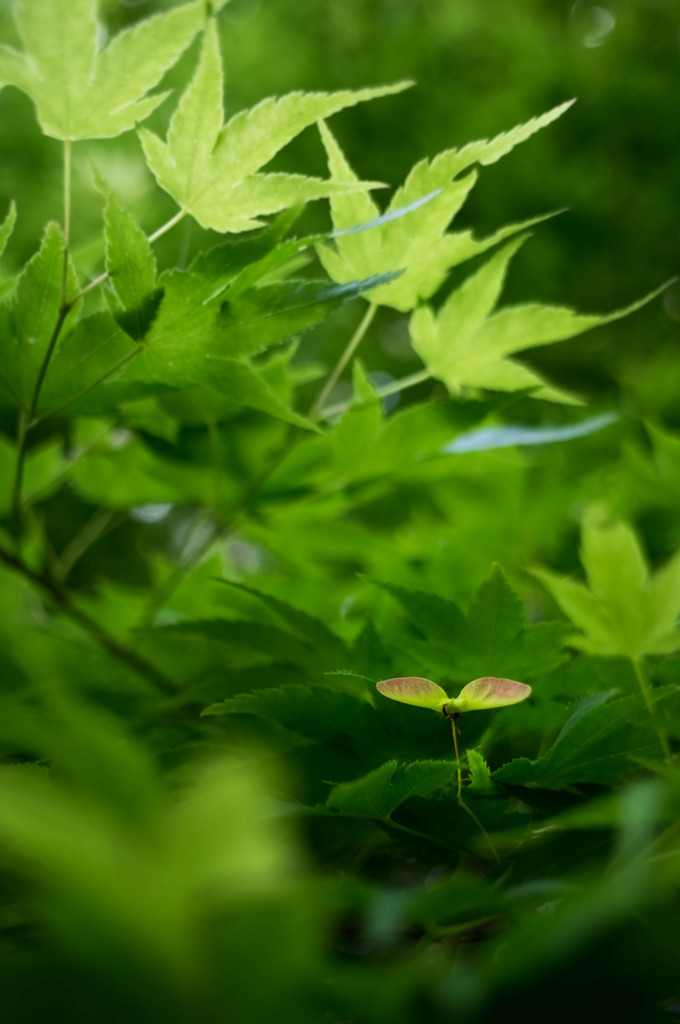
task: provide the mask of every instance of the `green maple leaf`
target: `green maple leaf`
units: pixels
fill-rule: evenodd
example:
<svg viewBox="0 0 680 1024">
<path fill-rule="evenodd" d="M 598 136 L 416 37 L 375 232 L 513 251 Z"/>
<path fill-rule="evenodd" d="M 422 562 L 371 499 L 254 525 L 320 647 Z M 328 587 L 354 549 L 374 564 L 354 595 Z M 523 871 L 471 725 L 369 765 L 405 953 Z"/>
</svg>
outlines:
<svg viewBox="0 0 680 1024">
<path fill-rule="evenodd" d="M 19 0 L 16 10 L 16 25 L 25 49 L 21 51 L 0 45 L 0 83 L 15 86 L 27 94 L 35 105 L 40 126 L 45 134 L 63 140 L 110 138 L 129 130 L 150 115 L 168 94 L 147 95 L 177 59 L 205 23 L 206 5 L 200 0 L 145 20 L 118 35 L 103 49 L 97 49 L 97 0 Z"/>
<path fill-rule="evenodd" d="M 132 217 L 100 182 L 107 199 L 105 214 L 106 261 L 112 289 L 108 297 L 112 315 L 101 312 L 80 321 L 73 330 L 70 319 L 51 361 L 38 407 L 41 415 L 74 405 L 78 412 L 95 415 L 139 397 L 197 385 L 236 404 L 248 406 L 310 430 L 316 427 L 291 408 L 292 397 L 282 365 L 255 363 L 251 358 L 324 320 L 337 305 L 372 286 L 366 281 L 339 286 L 326 281 L 284 280 L 265 283 L 266 276 L 311 243 L 306 239 L 293 239 L 277 244 L 288 223 L 274 224 L 254 238 L 233 240 L 199 256 L 187 271 L 168 270 L 156 280 L 156 265 L 147 240 Z M 0 381 L 19 402 L 22 372 L 16 361 L 21 349 L 27 358 L 40 354 L 40 346 L 16 343 L 11 306 L 0 306 L 7 327 L 0 335 L 0 352 L 4 357 Z M 27 312 L 46 309 L 55 317 L 60 295 L 58 229 L 54 225 L 49 235 L 51 243 L 44 258 L 44 286 L 27 294 Z"/>
<path fill-rule="evenodd" d="M 650 574 L 641 546 L 632 529 L 625 523 L 611 519 L 602 507 L 593 507 L 583 521 L 581 557 L 589 585 L 541 569 L 533 573 L 547 588 L 563 611 L 579 629 L 579 633 L 569 638 L 569 643 L 588 653 L 605 657 L 622 656 L 636 661 L 648 655 L 670 654 L 680 650 L 680 630 L 676 627 L 680 611 L 680 551 L 654 574 Z"/>
<path fill-rule="evenodd" d="M 444 677 L 462 679 L 489 674 L 535 679 L 559 665 L 565 658 L 563 647 L 567 627 L 562 623 L 527 624 L 521 602 L 500 566 L 494 564 L 490 576 L 478 587 L 466 617 L 457 605 L 438 596 L 379 582 L 379 586 L 393 596 L 405 610 L 409 622 L 424 639 L 409 638 L 401 626 L 393 641 L 408 659 L 428 671 Z"/>
<path fill-rule="evenodd" d="M 386 223 L 366 236 L 349 235 L 335 239 L 335 247 L 325 244 L 319 245 L 319 256 L 330 277 L 340 282 L 405 268 L 405 272 L 398 280 L 375 291 L 371 296 L 372 302 L 391 306 L 401 311 L 408 311 L 435 293 L 451 268 L 483 252 L 510 236 L 544 219 L 540 217 L 503 228 L 485 239 L 475 239 L 470 230 L 447 234 L 447 228 L 461 208 L 477 179 L 477 172 L 469 169 L 476 164 L 491 165 L 560 116 L 572 105 L 571 101 L 494 138 L 471 143 L 459 149 L 447 150 L 431 160 L 422 160 L 413 167 L 405 182 L 395 193 L 388 207 Z M 338 232 L 380 216 L 379 208 L 366 193 L 332 196 L 331 206 L 334 227 Z M 320 127 L 332 178 L 344 181 L 359 181 L 328 127 L 322 123 Z M 390 221 L 388 214 L 412 205 L 413 209 L 405 219 Z M 459 177 L 464 171 L 471 171 L 464 178 Z"/>
<path fill-rule="evenodd" d="M 635 758 L 658 756 L 659 748 L 653 723 L 645 713 L 642 700 L 638 695 L 614 699 L 616 691 L 611 690 L 584 698 L 576 707 L 551 747 L 544 756 L 532 761 L 527 758 L 517 758 L 492 773 L 493 781 L 514 785 L 533 784 L 548 788 L 559 788 L 569 784 L 591 782 L 602 784 L 618 782 L 621 774 L 634 768 Z M 675 689 L 669 687 L 656 693 L 657 700 L 662 701 L 673 695 Z"/>
<path fill-rule="evenodd" d="M 563 307 L 534 304 L 524 304 L 496 309 L 510 260 L 528 236 L 524 235 L 502 248 L 452 293 L 437 312 L 428 306 L 422 306 L 411 316 L 410 327 L 413 345 L 432 375 L 443 382 L 453 395 L 465 388 L 510 392 L 534 388 L 532 397 L 570 403 L 578 400 L 567 393 L 546 383 L 538 373 L 510 357 L 524 350 L 561 341 L 622 318 L 639 309 L 660 293 L 666 285 L 624 309 L 602 315 L 584 315 Z"/>
<path fill-rule="evenodd" d="M 345 108 L 370 99 L 400 91 L 409 85 L 404 82 L 382 87 L 332 93 L 294 93 L 278 98 L 268 98 L 249 110 L 241 111 L 223 125 L 223 80 L 222 63 L 215 23 L 211 21 L 206 31 L 199 65 L 173 116 L 165 143 L 150 131 L 142 130 L 140 136 L 148 164 L 160 185 L 204 227 L 224 232 L 243 232 L 262 225 L 262 217 L 304 202 L 340 193 L 361 191 L 379 184 L 338 179 L 329 181 L 292 174 L 263 174 L 259 171 L 286 145 L 308 126 Z"/>
<path fill-rule="evenodd" d="M 0 306 L 0 382 L 20 407 L 29 408 L 45 355 L 48 350 L 60 309 L 64 260 L 64 238 L 61 228 L 55 223 L 51 222 L 46 225 L 40 249 L 26 264 L 8 301 Z M 74 267 L 68 261 L 67 286 L 70 293 L 78 292 Z M 78 320 L 79 303 L 68 314 L 65 321 L 66 329 Z"/>
</svg>

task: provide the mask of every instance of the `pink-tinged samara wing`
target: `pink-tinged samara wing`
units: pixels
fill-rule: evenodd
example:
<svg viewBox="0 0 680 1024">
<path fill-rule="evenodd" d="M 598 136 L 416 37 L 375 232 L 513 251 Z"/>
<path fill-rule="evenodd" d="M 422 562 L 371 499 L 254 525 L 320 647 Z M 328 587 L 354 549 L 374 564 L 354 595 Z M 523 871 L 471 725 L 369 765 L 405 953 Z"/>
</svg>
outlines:
<svg viewBox="0 0 680 1024">
<path fill-rule="evenodd" d="M 462 688 L 457 698 L 449 702 L 449 708 L 461 713 L 473 710 L 481 710 L 510 705 L 523 701 L 531 694 L 531 687 L 525 683 L 503 678 L 483 677 L 472 681 Z"/>
<path fill-rule="evenodd" d="M 400 702 L 441 712 L 443 707 L 449 700 L 445 691 L 438 685 L 431 680 L 419 677 L 399 677 L 378 682 L 376 686 L 379 692 L 383 695 Z"/>
</svg>

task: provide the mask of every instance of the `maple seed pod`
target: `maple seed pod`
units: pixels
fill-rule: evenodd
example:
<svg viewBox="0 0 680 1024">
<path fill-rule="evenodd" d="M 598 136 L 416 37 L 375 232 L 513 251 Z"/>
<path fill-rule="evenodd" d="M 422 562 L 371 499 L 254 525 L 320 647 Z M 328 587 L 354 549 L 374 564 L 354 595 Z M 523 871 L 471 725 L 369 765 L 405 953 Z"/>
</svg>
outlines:
<svg viewBox="0 0 680 1024">
<path fill-rule="evenodd" d="M 492 677 L 482 677 L 472 681 L 464 686 L 456 698 L 450 698 L 442 688 L 431 680 L 420 677 L 399 677 L 378 682 L 375 686 L 381 694 L 394 700 L 443 713 L 449 717 L 473 710 L 483 710 L 510 705 L 523 701 L 531 694 L 531 686 L 511 679 Z"/>
<path fill-rule="evenodd" d="M 474 710 L 481 710 L 516 704 L 527 698 L 531 693 L 531 687 L 524 683 L 504 678 L 488 677 L 482 677 L 468 683 L 460 692 L 457 698 L 450 702 L 459 713 Z"/>
<path fill-rule="evenodd" d="M 416 706 L 438 711 L 442 711 L 444 706 L 449 701 L 449 697 L 443 689 L 431 680 L 419 677 L 400 677 L 378 682 L 375 686 L 381 694 L 394 700 Z"/>
</svg>

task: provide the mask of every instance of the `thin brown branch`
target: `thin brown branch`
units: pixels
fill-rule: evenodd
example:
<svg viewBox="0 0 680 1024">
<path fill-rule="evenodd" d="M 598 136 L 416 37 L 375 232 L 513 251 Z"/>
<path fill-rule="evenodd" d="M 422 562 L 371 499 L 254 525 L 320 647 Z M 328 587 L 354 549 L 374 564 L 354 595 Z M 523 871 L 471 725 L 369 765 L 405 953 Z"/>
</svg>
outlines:
<svg viewBox="0 0 680 1024">
<path fill-rule="evenodd" d="M 0 560 L 9 568 L 18 573 L 38 587 L 51 598 L 63 614 L 79 625 L 84 630 L 91 635 L 101 648 L 118 660 L 126 664 L 142 676 L 154 683 L 158 689 L 167 694 L 175 694 L 179 689 L 179 685 L 150 662 L 129 648 L 106 630 L 98 621 L 76 605 L 69 593 L 48 576 L 32 569 L 18 556 L 0 546 Z"/>
</svg>

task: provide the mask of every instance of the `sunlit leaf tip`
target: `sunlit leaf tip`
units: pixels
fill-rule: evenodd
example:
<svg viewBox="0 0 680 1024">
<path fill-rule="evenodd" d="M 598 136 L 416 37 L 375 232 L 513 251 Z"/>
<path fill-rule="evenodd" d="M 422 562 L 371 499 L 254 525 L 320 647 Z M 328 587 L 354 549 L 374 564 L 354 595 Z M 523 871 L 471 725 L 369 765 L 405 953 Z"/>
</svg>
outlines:
<svg viewBox="0 0 680 1024">
<path fill-rule="evenodd" d="M 441 711 L 443 707 L 449 700 L 445 691 L 438 685 L 429 679 L 418 677 L 399 677 L 377 682 L 376 687 L 382 695 L 400 702 L 437 711 Z"/>
<path fill-rule="evenodd" d="M 461 691 L 458 697 L 448 703 L 447 712 L 453 711 L 459 713 L 468 711 L 489 709 L 518 703 L 526 699 L 531 693 L 531 687 L 524 683 L 504 678 L 488 677 L 482 677 L 468 683 Z"/>
</svg>

